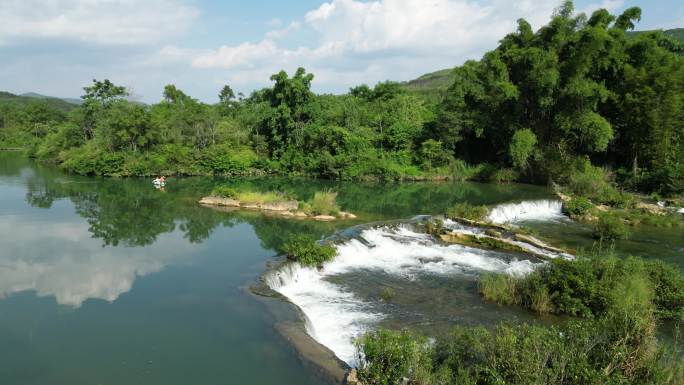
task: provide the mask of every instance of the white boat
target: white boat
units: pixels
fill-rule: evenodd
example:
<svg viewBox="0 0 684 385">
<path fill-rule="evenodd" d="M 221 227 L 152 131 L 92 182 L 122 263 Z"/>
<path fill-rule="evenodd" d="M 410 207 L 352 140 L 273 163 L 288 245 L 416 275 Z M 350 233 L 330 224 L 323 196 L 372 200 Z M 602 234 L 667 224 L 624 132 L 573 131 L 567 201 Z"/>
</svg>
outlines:
<svg viewBox="0 0 684 385">
<path fill-rule="evenodd" d="M 155 187 L 164 187 L 165 185 L 165 181 L 159 178 L 154 178 L 152 182 Z"/>
</svg>

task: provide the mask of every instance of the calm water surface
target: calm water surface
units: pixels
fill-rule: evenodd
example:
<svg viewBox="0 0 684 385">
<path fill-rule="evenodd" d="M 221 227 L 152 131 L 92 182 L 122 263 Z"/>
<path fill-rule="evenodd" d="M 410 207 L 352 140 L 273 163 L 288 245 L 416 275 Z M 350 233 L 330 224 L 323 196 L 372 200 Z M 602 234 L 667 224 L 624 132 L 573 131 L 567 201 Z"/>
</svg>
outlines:
<svg viewBox="0 0 684 385">
<path fill-rule="evenodd" d="M 246 288 L 263 274 L 268 261 L 278 260 L 278 247 L 293 233 L 309 233 L 321 238 L 360 223 L 440 213 L 455 202 L 466 200 L 476 204 L 493 204 L 505 201 L 550 198 L 546 188 L 519 185 L 453 184 L 364 184 L 270 178 L 261 180 L 196 178 L 172 179 L 166 191 L 156 191 L 148 179 L 105 179 L 68 176 L 51 167 L 40 166 L 14 153 L 0 153 L 0 363 L 0 384 L 263 384 L 321 384 L 311 369 L 304 367 L 295 353 L 274 330 L 275 317 Z M 338 191 L 342 207 L 359 215 L 358 220 L 326 223 L 277 219 L 250 212 L 223 213 L 200 207 L 195 202 L 219 183 L 225 183 L 256 189 L 289 191 L 304 200 L 323 188 Z M 630 243 L 617 246 L 620 252 L 662 256 L 679 263 L 684 252 L 684 242 L 677 231 L 645 230 Z M 408 296 L 396 306 L 407 306 L 408 322 L 420 323 L 414 314 L 425 314 L 429 310 L 419 308 L 428 293 L 448 293 L 449 286 L 466 295 L 465 302 L 477 301 L 473 284 L 437 283 L 433 285 L 423 282 L 423 295 Z M 582 228 L 539 226 L 539 230 L 574 247 L 591 244 Z M 482 318 L 504 318 L 506 314 L 489 309 Z M 453 321 L 447 312 L 440 311 L 436 322 Z M 460 295 L 444 302 L 460 304 Z M 477 316 L 469 314 L 468 322 L 477 322 Z"/>
</svg>

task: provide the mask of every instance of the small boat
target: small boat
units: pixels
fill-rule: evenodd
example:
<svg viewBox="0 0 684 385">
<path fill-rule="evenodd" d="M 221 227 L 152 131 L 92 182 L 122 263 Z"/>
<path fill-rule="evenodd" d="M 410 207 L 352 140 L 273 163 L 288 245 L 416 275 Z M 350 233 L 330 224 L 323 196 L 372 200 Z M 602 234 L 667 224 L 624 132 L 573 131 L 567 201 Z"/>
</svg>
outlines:
<svg viewBox="0 0 684 385">
<path fill-rule="evenodd" d="M 158 188 L 160 187 L 164 187 L 166 182 L 162 179 L 160 178 L 156 178 L 152 180 L 154 186 Z"/>
</svg>

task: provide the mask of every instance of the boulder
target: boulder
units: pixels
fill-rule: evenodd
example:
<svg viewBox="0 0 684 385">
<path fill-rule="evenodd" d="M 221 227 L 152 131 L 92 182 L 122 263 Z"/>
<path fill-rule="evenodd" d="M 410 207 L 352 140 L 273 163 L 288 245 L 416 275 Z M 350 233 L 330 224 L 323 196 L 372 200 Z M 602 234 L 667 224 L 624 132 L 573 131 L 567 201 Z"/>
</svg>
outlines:
<svg viewBox="0 0 684 385">
<path fill-rule="evenodd" d="M 318 216 L 314 216 L 313 219 L 319 221 L 331 221 L 337 219 L 333 216 L 325 215 L 316 215 Z"/>
<path fill-rule="evenodd" d="M 357 216 L 351 213 L 342 211 L 339 213 L 340 218 L 347 219 L 353 219 L 357 218 Z"/>
</svg>

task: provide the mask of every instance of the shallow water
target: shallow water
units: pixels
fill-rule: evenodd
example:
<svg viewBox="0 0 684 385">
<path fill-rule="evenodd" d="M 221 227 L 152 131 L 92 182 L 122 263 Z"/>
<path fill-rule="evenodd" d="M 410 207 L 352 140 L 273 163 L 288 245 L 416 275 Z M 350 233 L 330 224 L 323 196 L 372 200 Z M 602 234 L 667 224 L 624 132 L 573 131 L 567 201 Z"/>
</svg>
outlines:
<svg viewBox="0 0 684 385">
<path fill-rule="evenodd" d="M 40 166 L 14 153 L 0 153 L 0 363 L 0 384 L 217 384 L 221 383 L 268 384 L 321 384 L 314 371 L 302 364 L 291 347 L 274 331 L 276 320 L 269 309 L 245 289 L 263 274 L 269 261 L 279 260 L 277 249 L 293 233 L 309 233 L 321 238 L 358 224 L 406 218 L 419 214 L 438 214 L 458 201 L 485 204 L 553 198 L 547 189 L 535 186 L 452 183 L 369 184 L 272 178 L 256 179 L 189 178 L 170 180 L 165 191 L 155 190 L 148 179 L 107 179 L 70 176 L 50 167 Z M 417 257 L 431 257 L 432 250 L 417 248 L 402 255 L 366 250 L 366 266 L 375 259 L 399 257 L 406 259 L 399 270 L 372 268 L 339 270 L 322 280 L 334 290 L 346 293 L 353 308 L 372 325 L 409 326 L 433 333 L 455 322 L 492 324 L 504 319 L 533 320 L 527 312 L 484 304 L 476 294 L 475 278 L 488 264 L 460 268 L 476 260 L 453 250 L 442 254 L 458 263 L 448 268 L 432 262 L 433 271 L 411 268 Z M 195 201 L 223 182 L 261 190 L 286 190 L 304 200 L 323 188 L 336 190 L 343 208 L 360 216 L 357 220 L 322 223 L 274 218 L 251 212 L 220 212 L 198 206 Z M 684 245 L 676 229 L 653 232 L 645 231 L 617 250 L 629 252 L 643 248 L 650 255 L 681 261 Z M 591 243 L 581 229 L 556 223 L 539 225 L 539 232 L 572 245 Z M 384 287 L 392 287 L 396 294 L 389 302 L 378 297 Z M 501 256 L 495 269 L 511 265 L 509 257 Z M 351 258 L 362 254 L 362 248 L 349 253 Z M 331 330 L 318 323 L 322 335 Z M 331 311 L 341 310 L 330 300 Z"/>
</svg>

